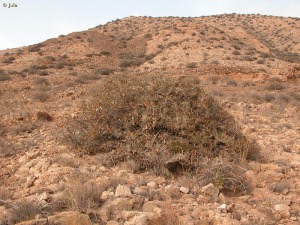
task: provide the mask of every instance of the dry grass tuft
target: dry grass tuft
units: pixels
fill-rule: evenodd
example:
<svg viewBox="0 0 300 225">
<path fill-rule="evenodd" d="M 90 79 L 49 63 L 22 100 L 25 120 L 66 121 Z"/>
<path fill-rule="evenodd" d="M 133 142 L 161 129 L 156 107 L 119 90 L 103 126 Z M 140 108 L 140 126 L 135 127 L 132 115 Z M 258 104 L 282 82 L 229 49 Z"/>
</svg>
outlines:
<svg viewBox="0 0 300 225">
<path fill-rule="evenodd" d="M 63 202 L 65 202 L 67 208 L 78 211 L 83 213 L 87 211 L 96 207 L 99 207 L 102 203 L 100 199 L 100 197 L 102 193 L 107 187 L 106 185 L 100 185 L 93 183 L 89 182 L 85 182 L 77 180 L 72 180 L 74 181 L 70 181 L 66 191 L 65 194 Z"/>
<path fill-rule="evenodd" d="M 163 223 L 159 225 L 182 225 L 179 220 L 178 218 L 178 214 L 174 208 L 172 207 L 171 203 L 167 202 L 166 202 L 164 206 L 163 212 L 163 216 L 162 216 L 164 219 Z"/>
<path fill-rule="evenodd" d="M 272 81 L 268 83 L 265 87 L 267 90 L 272 91 L 277 90 L 281 90 L 286 89 L 286 86 L 283 84 L 277 81 Z"/>
<path fill-rule="evenodd" d="M 36 215 L 40 214 L 41 212 L 40 208 L 36 203 L 25 200 L 26 201 L 21 202 L 16 204 L 16 207 L 15 207 L 11 210 L 10 217 L 9 221 L 13 224 L 20 223 L 18 222 L 26 221 L 34 219 Z"/>
</svg>

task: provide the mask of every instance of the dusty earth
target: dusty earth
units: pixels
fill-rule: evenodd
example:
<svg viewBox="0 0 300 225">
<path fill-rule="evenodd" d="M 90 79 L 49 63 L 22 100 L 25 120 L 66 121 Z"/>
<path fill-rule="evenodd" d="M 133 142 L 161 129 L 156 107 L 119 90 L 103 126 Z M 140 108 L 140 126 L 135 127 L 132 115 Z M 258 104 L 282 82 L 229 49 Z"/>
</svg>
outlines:
<svg viewBox="0 0 300 225">
<path fill-rule="evenodd" d="M 111 225 L 124 224 L 268 224 L 300 224 L 300 47 L 300 19 L 294 18 L 231 14 L 196 18 L 175 18 L 130 17 L 108 23 L 88 30 L 54 38 L 32 46 L 0 51 L 0 210 L 0 224 L 107 224 Z M 153 172 L 135 173 L 130 162 L 107 166 L 101 155 L 84 154 L 70 145 L 66 137 L 68 124 L 80 111 L 80 106 L 93 92 L 104 76 L 121 76 L 125 74 L 156 74 L 193 77 L 199 80 L 203 89 L 212 94 L 228 112 L 232 114 L 248 138 L 257 141 L 261 147 L 262 160 L 248 161 L 243 167 L 246 178 L 252 188 L 248 193 L 223 193 L 222 188 L 215 184 L 198 185 L 192 177 L 169 177 L 157 176 Z"/>
</svg>

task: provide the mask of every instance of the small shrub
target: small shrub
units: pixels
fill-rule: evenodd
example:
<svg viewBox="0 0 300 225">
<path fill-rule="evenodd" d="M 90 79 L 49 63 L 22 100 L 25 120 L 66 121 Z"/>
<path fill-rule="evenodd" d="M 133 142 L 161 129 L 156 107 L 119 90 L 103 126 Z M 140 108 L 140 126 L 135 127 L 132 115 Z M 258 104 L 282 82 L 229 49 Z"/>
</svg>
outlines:
<svg viewBox="0 0 300 225">
<path fill-rule="evenodd" d="M 264 64 L 265 62 L 265 60 L 261 59 L 260 59 L 256 61 L 258 65 L 259 64 Z"/>
<path fill-rule="evenodd" d="M 11 196 L 13 195 L 12 192 L 11 192 L 8 190 L 6 189 L 8 188 L 0 187 L 0 200 L 4 200 L 4 201 L 13 197 Z M 3 202 L 0 202 L 0 206 L 2 203 Z"/>
<path fill-rule="evenodd" d="M 217 84 L 219 80 L 218 76 L 215 75 L 211 75 L 206 79 L 213 84 Z"/>
<path fill-rule="evenodd" d="M 84 84 L 88 82 L 86 81 L 93 80 L 97 80 L 101 79 L 101 76 L 100 76 L 96 74 L 82 74 L 84 75 L 79 75 L 76 79 L 75 81 L 79 83 L 83 83 Z"/>
<path fill-rule="evenodd" d="M 240 55 L 241 53 L 237 50 L 235 50 L 231 53 L 234 55 Z"/>
<path fill-rule="evenodd" d="M 40 92 L 35 92 L 33 95 L 33 99 L 40 102 L 46 102 L 50 97 L 50 95 L 44 92 L 38 91 Z"/>
<path fill-rule="evenodd" d="M 55 57 L 51 56 L 45 56 L 45 58 L 43 58 L 47 61 L 48 61 L 52 62 L 55 61 Z"/>
<path fill-rule="evenodd" d="M 24 202 L 16 203 L 17 207 L 12 209 L 10 214 L 10 218 L 9 221 L 13 224 L 19 223 L 19 222 L 31 220 L 35 218 L 35 216 L 41 213 L 41 211 L 39 207 L 36 203 L 25 200 Z"/>
<path fill-rule="evenodd" d="M 4 70 L 0 69 L 0 81 L 4 81 L 9 80 L 11 79 L 10 75 L 5 72 Z"/>
<path fill-rule="evenodd" d="M 75 180 L 69 182 L 69 185 L 66 191 L 65 196 L 65 202 L 67 202 L 69 208 L 83 213 L 87 211 L 96 207 L 98 207 L 103 203 L 100 201 L 100 197 L 102 193 L 107 187 L 106 185 L 100 185 L 93 183 L 85 183 L 81 181 Z"/>
<path fill-rule="evenodd" d="M 143 62 L 142 60 L 136 59 L 134 60 L 124 60 L 120 62 L 119 67 L 127 67 L 138 66 L 142 64 Z"/>
<path fill-rule="evenodd" d="M 266 85 L 265 88 L 270 91 L 279 90 L 287 89 L 285 88 L 287 87 L 283 84 L 277 81 L 272 81 Z"/>
<path fill-rule="evenodd" d="M 37 118 L 38 120 L 51 121 L 53 120 L 53 118 L 49 113 L 45 112 L 38 112 L 37 114 Z"/>
<path fill-rule="evenodd" d="M 277 96 L 277 100 L 278 100 L 282 103 L 289 103 L 291 101 L 291 97 L 289 95 L 285 94 L 281 94 Z"/>
<path fill-rule="evenodd" d="M 158 222 L 157 225 L 183 225 L 179 220 L 179 216 L 175 209 L 172 207 L 171 203 L 167 202 L 165 202 L 164 206 L 163 204 L 163 209 L 162 214 L 163 222 Z"/>
<path fill-rule="evenodd" d="M 112 72 L 112 70 L 105 68 L 101 69 L 99 69 L 95 71 L 95 74 L 108 75 Z"/>
<path fill-rule="evenodd" d="M 149 54 L 145 56 L 145 60 L 150 60 L 154 58 L 156 56 L 154 55 L 156 54 L 152 53 L 150 54 Z"/>
<path fill-rule="evenodd" d="M 31 52 L 39 52 L 43 46 L 44 45 L 40 43 L 38 44 L 32 45 L 28 47 L 28 51 Z"/>
<path fill-rule="evenodd" d="M 39 77 L 33 80 L 33 82 L 34 85 L 39 85 L 46 86 L 50 85 L 49 81 L 45 78 L 41 78 Z"/>
<path fill-rule="evenodd" d="M 212 64 L 218 65 L 220 62 L 217 60 L 212 60 L 211 63 Z"/>
<path fill-rule="evenodd" d="M 5 59 L 1 62 L 3 63 L 8 64 L 14 63 L 13 62 L 15 59 L 15 57 L 10 57 Z"/>
<path fill-rule="evenodd" d="M 101 51 L 100 54 L 105 55 L 109 55 L 111 53 L 108 51 Z"/>
<path fill-rule="evenodd" d="M 152 34 L 148 34 L 150 33 L 146 34 L 145 33 L 144 38 L 151 39 L 152 38 Z"/>
<path fill-rule="evenodd" d="M 36 123 L 28 122 L 23 122 L 25 123 L 18 124 L 13 130 L 16 135 L 19 135 L 25 133 L 32 133 L 36 128 L 37 130 L 38 125 Z"/>
<path fill-rule="evenodd" d="M 292 96 L 290 97 L 297 101 L 300 101 L 300 93 L 294 92 L 296 91 L 292 91 L 287 94 L 290 96 Z"/>
<path fill-rule="evenodd" d="M 259 94 L 252 94 L 252 96 L 251 97 L 256 100 L 260 101 L 264 98 Z"/>
<path fill-rule="evenodd" d="M 189 62 L 191 63 L 187 63 L 186 68 L 196 68 L 197 67 L 197 63 L 195 62 Z"/>
<path fill-rule="evenodd" d="M 65 67 L 65 63 L 63 62 L 59 62 L 61 63 L 57 63 L 55 66 L 55 68 L 59 69 L 63 69 Z"/>
<path fill-rule="evenodd" d="M 20 73 L 16 70 L 9 70 L 8 73 L 10 75 L 16 75 Z"/>
<path fill-rule="evenodd" d="M 241 47 L 235 44 L 234 43 L 233 48 L 237 50 L 241 50 Z"/>
<path fill-rule="evenodd" d="M 268 93 L 264 95 L 264 99 L 266 102 L 270 102 L 274 100 L 275 100 L 275 96 L 272 94 L 268 94 Z"/>
<path fill-rule="evenodd" d="M 251 81 L 244 81 L 242 85 L 243 87 L 254 86 L 256 85 L 255 82 Z"/>
<path fill-rule="evenodd" d="M 225 78 L 226 85 L 229 86 L 238 86 L 237 81 L 233 80 L 235 79 L 228 78 L 226 80 Z"/>
<path fill-rule="evenodd" d="M 37 74 L 40 76 L 45 76 L 49 75 L 47 71 L 41 71 Z"/>
</svg>

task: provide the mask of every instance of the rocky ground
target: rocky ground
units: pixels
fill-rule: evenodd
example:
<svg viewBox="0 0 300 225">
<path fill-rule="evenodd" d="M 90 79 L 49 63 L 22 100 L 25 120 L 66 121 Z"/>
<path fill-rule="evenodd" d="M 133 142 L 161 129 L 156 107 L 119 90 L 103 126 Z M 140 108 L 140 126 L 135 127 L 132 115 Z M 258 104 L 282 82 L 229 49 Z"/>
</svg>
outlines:
<svg viewBox="0 0 300 225">
<path fill-rule="evenodd" d="M 193 44 L 189 46 L 173 45 L 142 64 L 116 69 L 119 61 L 116 57 L 123 40 L 113 41 L 114 36 L 127 30 L 119 24 L 133 22 L 133 27 L 143 23 L 143 18 L 132 19 L 128 18 L 98 29 L 107 29 L 100 38 L 94 29 L 82 34 L 92 41 L 85 42 L 76 37 L 82 33 L 76 33 L 46 42 L 40 51 L 11 50 L 9 54 L 16 58 L 13 63 L 3 63 L 8 57 L 3 50 L 0 78 L 9 77 L 0 81 L 0 156 L 0 224 L 106 224 L 110 225 L 125 224 L 244 224 L 279 224 L 292 225 L 300 224 L 300 82 L 299 63 L 290 63 L 278 57 L 263 64 L 263 70 L 239 60 L 218 58 L 219 63 L 203 63 L 203 55 L 194 55 Z M 80 106 L 94 91 L 97 84 L 106 73 L 96 71 L 100 62 L 102 68 L 115 70 L 108 75 L 137 74 L 171 74 L 175 76 L 190 76 L 199 79 L 201 87 L 216 98 L 241 126 L 245 135 L 257 141 L 261 147 L 262 156 L 261 160 L 247 162 L 243 167 L 246 179 L 252 189 L 246 193 L 223 192 L 221 187 L 215 184 L 200 185 L 193 177 L 169 177 L 157 176 L 153 172 L 135 173 L 131 162 L 108 166 L 102 156 L 82 154 L 71 146 L 66 139 L 67 125 L 80 111 Z M 188 33 L 193 31 L 200 20 L 200 25 L 209 27 L 205 34 L 213 36 L 217 28 L 213 24 L 214 17 L 197 19 L 191 24 L 175 19 L 165 23 L 178 25 Z M 150 55 L 157 46 L 162 36 L 177 41 L 184 40 L 186 33 L 179 37 L 172 31 L 169 35 L 161 34 L 147 42 L 147 50 L 142 45 L 134 47 L 136 51 L 146 51 L 145 55 Z M 294 37 L 299 37 L 299 21 L 286 18 L 276 18 L 284 25 L 288 22 L 295 26 Z M 179 64 L 178 59 L 183 58 L 183 51 L 186 57 L 193 55 L 193 61 L 202 58 L 196 65 Z M 260 39 L 250 39 L 258 46 L 269 49 L 273 55 L 275 50 Z M 265 17 L 243 16 L 244 20 L 255 21 L 249 24 L 253 27 Z M 214 39 L 206 38 L 203 44 L 202 50 L 213 45 Z M 234 31 L 249 39 L 247 29 L 243 26 L 243 31 Z M 46 64 L 47 68 L 32 68 L 33 62 L 38 62 L 39 67 Z M 130 38 L 125 49 L 133 48 L 134 43 Z M 104 51 L 103 44 L 108 48 L 110 57 Z M 292 51 L 296 51 L 300 44 L 294 44 Z M 160 58 L 169 57 L 170 64 Z M 212 55 L 216 50 L 208 50 L 207 54 Z M 48 57 L 48 62 L 44 56 L 54 56 L 54 61 Z M 86 54 L 98 54 L 101 49 L 100 55 L 86 56 Z M 59 62 L 64 62 L 63 68 L 59 67 Z M 144 39 L 145 33 L 136 38 Z M 30 73 L 30 69 L 36 69 L 36 73 Z M 229 16 L 229 21 L 233 21 L 234 17 Z M 274 64 L 280 64 L 279 70 Z M 259 33 L 251 33 L 256 37 Z M 281 40 L 274 39 L 277 44 Z M 222 42 L 227 50 L 227 45 Z"/>
</svg>

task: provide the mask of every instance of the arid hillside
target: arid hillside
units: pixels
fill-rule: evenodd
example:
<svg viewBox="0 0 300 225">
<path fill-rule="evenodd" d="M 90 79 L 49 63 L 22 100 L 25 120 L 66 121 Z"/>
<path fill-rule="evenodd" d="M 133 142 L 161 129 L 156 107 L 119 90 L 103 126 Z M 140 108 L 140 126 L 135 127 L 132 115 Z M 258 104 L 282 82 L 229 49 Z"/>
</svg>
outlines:
<svg viewBox="0 0 300 225">
<path fill-rule="evenodd" d="M 142 225 L 201 224 L 300 224 L 300 19 L 258 15 L 225 14 L 193 18 L 165 17 L 129 17 L 113 21 L 88 30 L 59 36 L 34 45 L 0 51 L 0 224 L 110 224 Z"/>
</svg>

